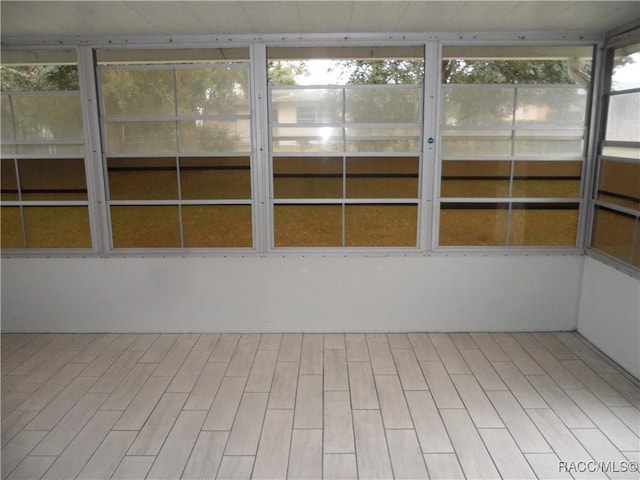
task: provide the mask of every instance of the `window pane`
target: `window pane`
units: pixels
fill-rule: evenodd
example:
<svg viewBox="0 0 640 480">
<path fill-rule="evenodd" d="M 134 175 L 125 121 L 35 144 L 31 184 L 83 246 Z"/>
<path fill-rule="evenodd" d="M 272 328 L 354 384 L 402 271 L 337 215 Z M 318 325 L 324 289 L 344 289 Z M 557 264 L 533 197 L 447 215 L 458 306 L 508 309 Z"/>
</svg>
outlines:
<svg viewBox="0 0 640 480">
<path fill-rule="evenodd" d="M 106 151 L 110 153 L 142 153 L 165 152 L 176 152 L 176 127 L 175 122 L 106 122 L 105 128 Z"/>
<path fill-rule="evenodd" d="M 20 159 L 18 164 L 22 195 L 22 200 L 87 200 L 87 186 L 83 159 Z"/>
<path fill-rule="evenodd" d="M 341 128 L 320 127 L 310 128 L 299 127 L 291 128 L 277 127 L 273 129 L 273 151 L 278 153 L 291 152 L 335 152 L 344 150 L 343 131 Z"/>
<path fill-rule="evenodd" d="M 180 247 L 180 240 L 178 210 L 178 206 L 111 206 L 111 219 L 113 238 L 113 244 L 115 248 L 169 248 Z"/>
<path fill-rule="evenodd" d="M 347 159 L 346 198 L 418 198 L 418 183 L 419 161 L 417 157 L 352 157 Z"/>
<path fill-rule="evenodd" d="M 640 148 L 630 147 L 606 146 L 606 144 L 603 148 L 602 154 L 605 156 L 618 157 L 624 158 L 635 159 L 640 160 Z"/>
<path fill-rule="evenodd" d="M 249 119 L 240 119 L 227 121 L 207 120 L 185 121 L 178 122 L 179 127 L 180 151 L 184 153 L 191 152 L 250 152 L 251 148 L 250 141 L 250 123 Z"/>
<path fill-rule="evenodd" d="M 583 139 L 584 135 L 582 131 L 554 130 L 530 130 L 528 131 L 517 131 L 515 143 L 515 155 L 555 156 L 562 155 L 583 155 Z"/>
<path fill-rule="evenodd" d="M 418 152 L 420 143 L 420 128 L 346 128 L 347 151 L 352 152 Z"/>
<path fill-rule="evenodd" d="M 509 156 L 511 153 L 511 130 L 489 131 L 457 131 L 447 130 L 442 132 L 443 138 L 442 152 L 443 156 Z"/>
<path fill-rule="evenodd" d="M 517 92 L 516 125 L 539 125 L 543 126 L 564 125 L 572 125 L 581 126 L 585 124 L 587 90 L 583 88 L 575 88 L 519 88 Z"/>
<path fill-rule="evenodd" d="M 114 70 L 106 69 L 101 72 L 102 91 L 104 115 L 108 116 L 125 117 L 148 116 L 175 115 L 175 99 L 173 75 L 173 70 L 146 69 L 138 70 L 134 69 L 122 70 Z"/>
<path fill-rule="evenodd" d="M 176 164 L 175 158 L 134 158 L 130 159 L 118 158 L 109 158 L 107 162 L 108 170 L 109 192 L 111 200 L 157 200 L 178 199 Z"/>
<path fill-rule="evenodd" d="M 508 214 L 508 206 L 504 204 L 449 204 L 441 203 L 439 242 L 440 246 L 502 246 L 506 245 Z"/>
<path fill-rule="evenodd" d="M 606 140 L 613 141 L 623 141 L 640 142 L 640 92 L 620 94 L 621 95 L 610 96 L 609 101 L 609 107 L 607 121 L 606 136 Z"/>
<path fill-rule="evenodd" d="M 226 206 L 182 206 L 182 218 L 184 233 L 185 248 L 210 247 L 252 247 L 252 222 L 251 207 L 243 205 Z"/>
<path fill-rule="evenodd" d="M 621 90 L 640 88 L 640 44 L 634 44 L 614 50 L 614 65 L 611 77 L 612 90 L 620 91 Z"/>
<path fill-rule="evenodd" d="M 18 189 L 16 173 L 14 160 L 10 159 L 0 159 L 1 170 L 0 174 L 1 190 L 0 199 L 3 201 L 13 201 L 18 200 Z"/>
<path fill-rule="evenodd" d="M 509 183 L 511 171 L 511 162 L 507 161 L 442 161 L 441 197 L 509 197 Z"/>
<path fill-rule="evenodd" d="M 273 178 L 274 198 L 343 198 L 343 159 L 339 157 L 274 157 L 273 162 Z"/>
<path fill-rule="evenodd" d="M 14 119 L 16 131 L 16 140 L 23 141 L 83 141 L 83 129 L 79 95 L 64 95 L 46 94 L 44 95 L 16 95 L 12 97 Z"/>
<path fill-rule="evenodd" d="M 274 209 L 275 247 L 337 247 L 342 245 L 342 207 L 338 205 L 275 205 Z"/>
<path fill-rule="evenodd" d="M 516 161 L 514 165 L 514 178 L 512 196 L 519 197 L 576 198 L 580 196 L 580 190 L 582 166 L 582 162 L 570 162 L 556 161 L 552 162 L 542 161 Z"/>
<path fill-rule="evenodd" d="M 248 69 L 242 68 L 211 67 L 209 68 L 187 69 L 176 69 L 178 108 L 178 115 L 249 115 L 248 82 Z"/>
<path fill-rule="evenodd" d="M 343 110 L 342 89 L 320 89 L 306 88 L 304 89 L 276 89 L 271 91 L 272 104 L 271 109 L 272 121 L 276 123 L 341 123 Z"/>
<path fill-rule="evenodd" d="M 191 200 L 196 199 L 246 199 L 251 198 L 251 188 L 250 161 L 249 157 L 220 157 L 198 158 L 185 157 L 180 159 L 180 177 L 182 198 Z"/>
<path fill-rule="evenodd" d="M 87 207 L 68 207 L 24 207 L 24 213 L 28 248 L 91 248 L 91 237 L 88 211 Z"/>
<path fill-rule="evenodd" d="M 20 210 L 18 207 L 2 207 L 0 215 L 0 248 L 25 248 L 24 242 Z"/>
<path fill-rule="evenodd" d="M 38 155 L 46 158 L 47 157 L 57 155 L 66 155 L 75 157 L 84 156 L 84 145 L 80 144 L 75 145 L 73 144 L 38 144 L 34 145 L 16 145 L 17 153 L 23 155 Z"/>
<path fill-rule="evenodd" d="M 11 100 L 9 95 L 0 95 L 0 108 L 1 112 L 0 125 L 0 130 L 1 134 L 0 137 L 2 141 L 8 141 L 15 140 L 13 129 L 13 124 L 10 104 Z"/>
<path fill-rule="evenodd" d="M 346 244 L 351 247 L 362 246 L 381 247 L 385 246 L 394 247 L 417 247 L 417 206 L 413 205 L 346 205 Z"/>
<path fill-rule="evenodd" d="M 640 210 L 640 162 L 631 160 L 627 161 L 619 160 L 621 161 L 603 159 L 601 164 L 600 177 L 597 199 L 625 207 Z"/>
<path fill-rule="evenodd" d="M 514 246 L 575 246 L 578 217 L 578 205 L 526 204 L 513 204 L 512 209 L 509 240 L 509 245 Z"/>
<path fill-rule="evenodd" d="M 444 94 L 443 105 L 443 124 L 449 126 L 469 126 L 473 127 L 502 126 L 512 126 L 514 92 L 514 88 L 497 88 L 481 86 L 468 87 L 447 86 L 442 88 Z"/>
<path fill-rule="evenodd" d="M 619 259 L 626 263 L 630 263 L 631 259 L 634 231 L 637 221 L 635 217 L 596 206 L 594 219 L 592 243 L 593 248 Z"/>
<path fill-rule="evenodd" d="M 414 88 L 396 88 L 388 85 L 376 88 L 352 88 L 345 90 L 345 121 L 352 123 L 418 123 L 420 119 L 420 106 L 421 90 Z"/>
</svg>

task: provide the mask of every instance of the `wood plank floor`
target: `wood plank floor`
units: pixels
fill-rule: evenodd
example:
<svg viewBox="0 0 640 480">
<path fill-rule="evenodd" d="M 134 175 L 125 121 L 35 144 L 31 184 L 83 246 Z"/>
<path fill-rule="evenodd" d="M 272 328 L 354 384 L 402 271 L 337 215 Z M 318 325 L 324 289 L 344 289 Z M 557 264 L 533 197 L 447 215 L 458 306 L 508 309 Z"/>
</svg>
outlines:
<svg viewBox="0 0 640 480">
<path fill-rule="evenodd" d="M 568 478 L 639 478 L 633 470 L 640 458 L 640 384 L 574 332 L 547 333 L 270 334 L 2 334 L 2 479 L 287 479 Z"/>
</svg>

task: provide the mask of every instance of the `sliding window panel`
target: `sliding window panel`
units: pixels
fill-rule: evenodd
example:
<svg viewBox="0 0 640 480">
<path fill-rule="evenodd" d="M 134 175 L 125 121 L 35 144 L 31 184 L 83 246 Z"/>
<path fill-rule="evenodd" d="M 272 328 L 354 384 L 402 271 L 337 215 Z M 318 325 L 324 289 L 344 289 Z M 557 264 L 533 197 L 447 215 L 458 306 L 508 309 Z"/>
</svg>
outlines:
<svg viewBox="0 0 640 480">
<path fill-rule="evenodd" d="M 353 128 L 346 128 L 346 151 L 351 152 L 418 152 L 420 148 L 420 129 L 417 127 L 401 127 L 397 128 L 391 126 L 382 128 L 369 128 L 365 127 Z"/>
<path fill-rule="evenodd" d="M 179 223 L 179 214 L 177 206 L 111 206 L 111 220 L 114 248 L 176 248 L 181 246 Z"/>
<path fill-rule="evenodd" d="M 564 156 L 581 157 L 584 153 L 584 130 L 567 130 L 555 129 L 553 130 L 521 130 L 515 132 L 515 140 L 514 155 L 521 156 L 552 157 Z"/>
<path fill-rule="evenodd" d="M 100 76 L 103 111 L 104 115 L 110 117 L 172 116 L 176 114 L 173 69 L 122 69 L 116 68 L 114 69 L 103 69 Z"/>
<path fill-rule="evenodd" d="M 458 86 L 449 85 L 443 86 L 442 121 L 443 125 L 459 127 L 475 127 L 479 128 L 492 127 L 510 127 L 512 123 L 514 99 L 514 88 L 506 88 L 479 86 Z"/>
<path fill-rule="evenodd" d="M 179 121 L 179 152 L 184 153 L 221 152 L 251 152 L 250 119 L 235 119 L 233 120 L 199 120 Z"/>
<path fill-rule="evenodd" d="M 442 161 L 441 198 L 485 198 L 508 197 L 511 171 L 511 161 Z"/>
<path fill-rule="evenodd" d="M 296 153 L 319 152 L 344 152 L 343 128 L 322 127 L 273 127 L 272 148 L 275 153 Z"/>
<path fill-rule="evenodd" d="M 176 69 L 176 86 L 178 109 L 178 115 L 249 115 L 249 102 L 248 69 L 241 67 L 221 67 Z"/>
<path fill-rule="evenodd" d="M 176 163 L 176 158 L 108 158 L 107 163 L 110 200 L 174 200 L 178 198 L 178 189 Z"/>
<path fill-rule="evenodd" d="M 87 200 L 87 184 L 83 159 L 19 159 L 18 164 L 21 191 L 23 200 Z"/>
<path fill-rule="evenodd" d="M 19 198 L 18 185 L 16 173 L 15 162 L 13 159 L 0 159 L 0 183 L 1 187 L 0 192 L 0 199 L 3 201 L 17 201 Z"/>
<path fill-rule="evenodd" d="M 346 162 L 346 198 L 417 198 L 419 190 L 418 180 L 419 174 L 419 157 L 347 157 Z"/>
<path fill-rule="evenodd" d="M 517 99 L 515 115 L 515 122 L 517 127 L 528 126 L 536 126 L 545 127 L 570 125 L 580 127 L 585 125 L 587 100 L 587 90 L 581 87 L 557 88 L 521 88 L 517 89 Z"/>
<path fill-rule="evenodd" d="M 280 199 L 285 198 L 343 198 L 343 157 L 273 157 L 273 190 L 274 198 Z"/>
<path fill-rule="evenodd" d="M 345 122 L 350 123 L 420 123 L 421 87 L 402 88 L 392 85 L 385 85 L 377 87 L 354 87 L 345 89 Z"/>
<path fill-rule="evenodd" d="M 640 92 L 627 93 L 614 95 L 610 95 L 609 100 L 609 106 L 607 119 L 606 136 L 606 141 L 617 141 L 640 142 L 640 104 Z"/>
<path fill-rule="evenodd" d="M 512 143 L 512 134 L 511 130 L 442 130 L 442 155 L 444 158 L 453 157 L 467 157 L 471 156 L 484 157 L 507 157 L 511 155 Z"/>
<path fill-rule="evenodd" d="M 601 207 L 596 207 L 595 212 L 592 239 L 592 246 L 593 248 L 627 263 L 631 263 L 632 258 L 632 249 L 637 220 L 638 219 L 634 216 Z"/>
<path fill-rule="evenodd" d="M 137 122 L 105 122 L 105 133 L 104 131 L 106 151 L 111 154 L 160 153 L 173 153 L 177 151 L 176 130 L 176 124 L 172 121 L 141 121 Z"/>
<path fill-rule="evenodd" d="M 548 204 L 513 204 L 511 208 L 511 217 L 509 239 L 509 246 L 562 246 L 571 247 L 575 246 L 576 241 L 578 218 L 578 204 Z"/>
<path fill-rule="evenodd" d="M 274 238 L 276 247 L 337 247 L 342 246 L 342 205 L 307 205 L 298 204 L 294 205 L 274 205 Z"/>
<path fill-rule="evenodd" d="M 286 124 L 326 124 L 343 123 L 343 89 L 285 88 L 278 88 L 271 91 L 271 114 L 273 123 Z"/>
<path fill-rule="evenodd" d="M 83 126 L 79 94 L 63 94 L 16 95 L 12 96 L 15 133 L 17 141 L 38 142 L 74 141 L 82 143 L 83 139 Z"/>
<path fill-rule="evenodd" d="M 601 161 L 599 182 L 596 199 L 612 204 L 631 209 L 640 210 L 640 159 L 613 159 L 603 158 Z"/>
<path fill-rule="evenodd" d="M 250 158 L 245 156 L 236 157 L 183 157 L 179 159 L 181 189 L 182 199 L 189 200 L 218 199 L 251 199 L 251 187 Z"/>
<path fill-rule="evenodd" d="M 496 203 L 442 203 L 440 214 L 439 246 L 506 246 L 507 231 L 509 211 L 508 204 Z"/>
<path fill-rule="evenodd" d="M 578 161 L 514 161 L 512 197 L 546 198 L 580 198 L 582 162 Z"/>
<path fill-rule="evenodd" d="M 251 206 L 247 205 L 190 205 L 182 207 L 182 217 L 184 236 L 184 248 L 211 248 L 252 247 L 252 217 Z"/>
<path fill-rule="evenodd" d="M 43 207 L 23 207 L 28 248 L 88 248 L 92 247 L 88 208 L 80 206 L 47 206 Z"/>
<path fill-rule="evenodd" d="M 378 204 L 368 205 L 346 205 L 346 245 L 350 247 L 417 247 L 417 233 L 418 207 L 414 205 L 392 204 Z"/>
<path fill-rule="evenodd" d="M 25 248 L 23 233 L 21 212 L 19 207 L 6 207 L 2 206 L 0 214 L 0 248 Z"/>
</svg>

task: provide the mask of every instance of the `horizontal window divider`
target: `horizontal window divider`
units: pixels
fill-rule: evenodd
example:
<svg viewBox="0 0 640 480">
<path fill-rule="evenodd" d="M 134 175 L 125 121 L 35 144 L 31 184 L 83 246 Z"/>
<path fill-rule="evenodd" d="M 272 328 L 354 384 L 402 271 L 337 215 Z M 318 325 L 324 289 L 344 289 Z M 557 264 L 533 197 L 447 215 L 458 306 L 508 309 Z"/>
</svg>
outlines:
<svg viewBox="0 0 640 480">
<path fill-rule="evenodd" d="M 1 201 L 0 205 L 7 207 L 16 207 L 20 206 L 27 207 L 45 207 L 86 206 L 90 205 L 88 200 L 17 200 L 14 201 Z"/>
<path fill-rule="evenodd" d="M 60 154 L 21 154 L 17 153 L 13 154 L 8 154 L 4 153 L 0 155 L 0 159 L 10 160 L 15 159 L 26 159 L 49 160 L 72 159 L 83 159 L 85 158 L 84 154 L 80 153 Z"/>
<path fill-rule="evenodd" d="M 365 84 L 327 85 L 269 85 L 269 90 L 305 90 L 314 89 L 351 90 L 380 89 L 380 88 L 391 89 L 417 89 L 422 90 L 423 86 L 423 83 L 415 83 L 413 84 Z"/>
<path fill-rule="evenodd" d="M 253 200 L 249 199 L 203 199 L 201 200 L 111 200 L 107 202 L 111 206 L 169 206 L 192 205 L 253 205 Z"/>
<path fill-rule="evenodd" d="M 381 197 L 379 198 L 316 198 L 311 199 L 305 198 L 285 198 L 271 199 L 271 202 L 275 205 L 343 205 L 341 204 L 350 205 L 399 205 L 406 204 L 417 205 L 420 203 L 420 199 L 412 198 L 398 199 Z"/>
<path fill-rule="evenodd" d="M 605 146 L 619 147 L 628 148 L 640 148 L 640 142 L 630 141 L 622 141 L 606 140 L 606 138 L 603 142 L 604 147 Z"/>
<path fill-rule="evenodd" d="M 608 161 L 612 161 L 621 163 L 625 163 L 636 164 L 640 163 L 640 158 L 626 157 L 619 157 L 607 155 L 600 155 L 600 160 Z"/>
<path fill-rule="evenodd" d="M 440 197 L 440 203 L 458 203 L 501 204 L 505 204 L 509 203 L 514 204 L 528 203 L 533 204 L 574 204 L 577 206 L 580 202 L 582 198 L 549 198 L 527 197 L 449 197 Z"/>
<path fill-rule="evenodd" d="M 331 157 L 363 158 L 370 157 L 396 157 L 400 158 L 409 157 L 416 158 L 421 156 L 421 152 L 353 152 L 292 152 L 289 151 L 285 152 L 270 152 L 270 155 L 277 158 L 294 158 L 305 157 L 312 158 L 316 157 L 320 158 Z"/>
<path fill-rule="evenodd" d="M 235 114 L 222 114 L 220 115 L 187 115 L 147 116 L 103 116 L 102 118 L 105 123 L 129 123 L 152 122 L 166 122 L 189 121 L 224 120 L 251 120 L 251 114 L 233 115 Z"/>
<path fill-rule="evenodd" d="M 600 194 L 607 195 L 605 196 L 611 197 L 618 198 L 623 200 L 632 201 L 640 203 L 640 196 L 635 196 L 627 195 L 615 192 L 599 189 L 598 189 L 597 193 Z"/>
<path fill-rule="evenodd" d="M 636 217 L 640 217 L 640 210 L 637 210 L 610 203 L 602 200 L 594 199 L 593 201 L 594 205 L 603 208 Z"/>
<path fill-rule="evenodd" d="M 245 60 L 221 62 L 215 61 L 199 61 L 195 63 L 190 63 L 186 64 L 180 63 L 161 63 L 161 61 L 156 61 L 159 63 L 143 64 L 137 64 L 133 61 L 129 63 L 124 62 L 121 64 L 112 64 L 106 63 L 98 64 L 98 70 L 158 70 L 181 69 L 189 70 L 211 68 L 228 68 L 249 69 L 249 65 L 250 59 Z"/>
<path fill-rule="evenodd" d="M 585 160 L 585 156 L 564 156 L 556 155 L 551 157 L 535 156 L 503 156 L 499 155 L 473 156 L 448 156 L 442 155 L 442 161 L 475 161 L 479 162 L 494 161 L 531 161 L 535 162 L 539 161 L 550 162 L 581 161 Z"/>
<path fill-rule="evenodd" d="M 624 95 L 627 94 L 639 93 L 640 92 L 640 88 L 631 88 L 633 89 L 615 90 L 611 90 L 609 93 L 610 96 Z"/>
<path fill-rule="evenodd" d="M 471 131 L 478 132 L 509 131 L 513 131 L 517 132 L 522 131 L 545 131 L 578 132 L 583 132 L 588 127 L 584 126 L 575 126 L 563 124 L 539 124 L 535 125 L 517 124 L 518 125 L 490 126 L 461 126 L 441 125 L 441 131 Z M 558 137 L 552 136 L 553 139 Z M 545 138 L 543 137 L 535 137 L 538 138 Z"/>
<path fill-rule="evenodd" d="M 5 146 L 65 146 L 72 145 L 83 146 L 85 142 L 81 139 L 55 140 L 9 140 L 3 139 L 1 143 Z"/>
<path fill-rule="evenodd" d="M 581 85 L 575 84 L 545 84 L 541 83 L 535 84 L 515 84 L 505 83 L 501 84 L 495 83 L 488 84 L 478 83 L 443 83 L 442 85 L 443 89 L 454 88 L 489 88 L 494 89 L 501 88 L 524 89 L 578 89 L 587 90 L 587 88 Z"/>
<path fill-rule="evenodd" d="M 544 176 L 528 175 L 513 175 L 512 177 L 509 175 L 493 175 L 489 176 L 471 175 L 458 176 L 452 175 L 442 175 L 440 179 L 448 181 L 454 180 L 467 181 L 484 181 L 482 180 L 490 181 L 494 181 L 498 180 L 503 181 L 507 181 L 513 178 L 513 180 L 519 180 L 560 181 L 580 181 L 582 176 L 560 176 L 548 175 Z"/>
<path fill-rule="evenodd" d="M 54 95 L 57 96 L 72 96 L 81 94 L 79 90 L 52 90 L 50 91 L 2 91 L 0 96 L 50 96 Z"/>
<path fill-rule="evenodd" d="M 479 246 L 475 247 L 471 246 L 436 246 L 429 254 L 435 256 L 485 256 L 489 257 L 494 256 L 536 256 L 540 255 L 551 256 L 578 256 L 583 254 L 584 250 L 577 247 L 557 246 L 538 247 L 536 246 L 512 246 L 501 245 L 497 246 Z"/>
<path fill-rule="evenodd" d="M 274 247 L 269 250 L 267 256 L 283 257 L 292 256 L 300 256 L 319 257 L 323 256 L 330 257 L 335 257 L 339 256 L 350 257 L 398 257 L 405 256 L 409 257 L 422 256 L 426 256 L 425 250 L 417 247 L 360 247 L 338 246 L 336 247 Z"/>
<path fill-rule="evenodd" d="M 251 157 L 251 151 L 235 152 L 230 151 L 228 152 L 211 152 L 207 151 L 199 152 L 182 152 L 172 151 L 174 152 L 154 153 L 143 152 L 139 153 L 113 153 L 105 152 L 104 156 L 108 158 L 132 159 L 141 158 L 156 158 L 160 156 L 167 158 L 198 158 L 209 157 L 216 158 L 239 157 Z"/>
<path fill-rule="evenodd" d="M 405 123 L 365 123 L 337 122 L 335 123 L 272 123 L 272 128 L 382 128 L 388 129 L 407 128 L 421 128 L 420 123 L 403 122 Z"/>
</svg>

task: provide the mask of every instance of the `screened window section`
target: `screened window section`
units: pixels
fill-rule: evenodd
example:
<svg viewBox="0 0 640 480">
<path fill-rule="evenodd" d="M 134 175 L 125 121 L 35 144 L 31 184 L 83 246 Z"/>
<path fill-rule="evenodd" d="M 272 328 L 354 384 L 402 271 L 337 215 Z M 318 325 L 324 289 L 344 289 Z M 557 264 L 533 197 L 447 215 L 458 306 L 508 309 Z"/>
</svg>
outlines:
<svg viewBox="0 0 640 480">
<path fill-rule="evenodd" d="M 104 161 L 113 248 L 225 248 L 253 246 L 251 167 L 251 122 L 248 49 L 229 49 L 213 51 L 127 52 L 99 51 L 99 73 Z"/>
<path fill-rule="evenodd" d="M 506 47 L 451 47 L 444 48 L 441 120 L 441 164 L 439 246 L 487 246 L 572 247 L 576 245 L 583 168 L 586 152 L 587 112 L 590 83 L 591 47 L 538 48 Z"/>
<path fill-rule="evenodd" d="M 1 232 L 1 245 L 3 249 L 90 249 L 92 245 L 85 165 L 84 131 L 75 51 L 36 52 L 32 51 L 3 51 L 1 107 Z"/>
<path fill-rule="evenodd" d="M 386 49 L 382 48 L 331 48 L 322 50 L 275 48 L 269 50 L 271 141 L 271 200 L 273 219 L 273 243 L 276 248 L 319 247 L 417 247 L 421 160 L 423 48 L 392 49 L 395 57 L 385 57 Z M 307 70 L 284 79 L 273 72 L 293 71 L 302 59 Z M 403 76 L 398 73 L 405 70 L 410 73 Z"/>
<path fill-rule="evenodd" d="M 605 96 L 605 103 L 608 107 L 596 182 L 593 223 L 591 245 L 593 249 L 636 268 L 640 268 L 640 73 L 640 43 L 609 50 L 610 70 L 609 89 Z"/>
</svg>

